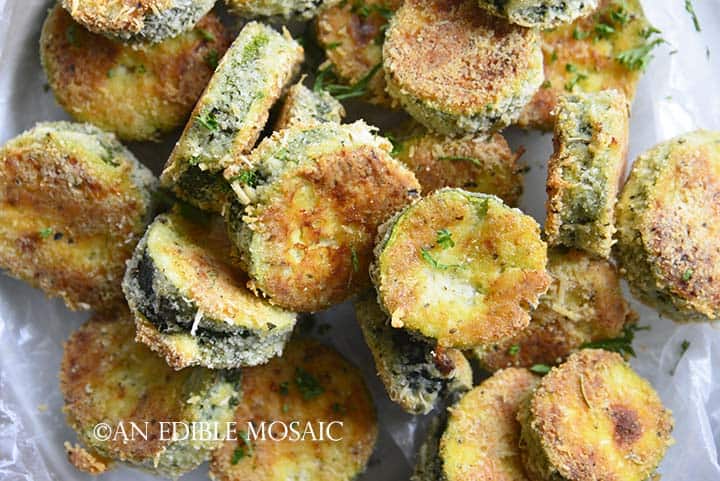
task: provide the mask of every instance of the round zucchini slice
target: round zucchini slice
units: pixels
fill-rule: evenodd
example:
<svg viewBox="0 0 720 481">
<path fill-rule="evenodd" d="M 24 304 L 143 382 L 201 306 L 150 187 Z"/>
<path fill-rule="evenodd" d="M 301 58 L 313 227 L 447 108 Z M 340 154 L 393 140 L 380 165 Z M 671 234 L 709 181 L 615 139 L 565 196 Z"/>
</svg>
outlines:
<svg viewBox="0 0 720 481">
<path fill-rule="evenodd" d="M 555 151 L 548 164 L 547 191 L 547 214 L 544 230 L 549 245 L 570 247 L 583 250 L 602 258 L 609 258 L 615 232 L 615 207 L 619 190 L 624 178 L 629 136 L 629 106 L 624 96 L 616 91 L 604 91 L 599 93 L 568 95 L 559 100 L 556 115 L 554 143 Z"/>
<path fill-rule="evenodd" d="M 231 12 L 245 18 L 270 17 L 277 17 L 302 21 L 306 21 L 312 19 L 327 1 L 334 4 L 336 0 L 226 0 L 226 3 Z"/>
<path fill-rule="evenodd" d="M 236 195 L 226 215 L 230 235 L 251 278 L 253 287 L 263 292 L 276 305 L 296 311 L 317 311 L 342 301 L 369 286 L 368 267 L 378 226 L 390 216 L 418 195 L 420 187 L 412 172 L 390 156 L 391 144 L 376 134 L 364 122 L 344 125 L 328 123 L 307 127 L 298 126 L 283 130 L 266 139 L 246 159 L 249 170 L 228 168 L 224 174 L 230 181 Z"/>
<path fill-rule="evenodd" d="M 184 131 L 168 159 L 161 177 L 161 184 L 182 199 L 203 210 L 222 212 L 230 194 L 230 189 L 222 175 L 222 170 L 252 149 L 268 119 L 270 109 L 296 75 L 303 60 L 303 49 L 285 29 L 281 34 L 269 26 L 256 22 L 246 24 L 222 59 L 208 86 L 198 102 Z"/>
<path fill-rule="evenodd" d="M 456 139 L 426 132 L 422 129 L 413 129 L 411 133 L 403 137 L 395 146 L 394 155 L 414 172 L 426 195 L 444 187 L 457 187 L 472 192 L 486 193 L 500 197 L 507 205 L 516 206 L 523 191 L 522 167 L 517 162 L 523 150 L 513 153 L 504 137 L 499 134 L 494 134 L 489 137 L 467 137 Z"/>
<path fill-rule="evenodd" d="M 200 19 L 212 9 L 216 0 L 135 0 L 128 2 L 113 0 L 61 0 L 61 4 L 72 16 L 74 20 L 93 32 L 130 43 L 157 43 L 180 34 L 193 28 Z"/>
<path fill-rule="evenodd" d="M 70 459 L 79 468 L 89 471 L 102 471 L 111 460 L 121 461 L 165 477 L 176 478 L 193 469 L 209 458 L 211 450 L 220 445 L 220 441 L 192 439 L 172 439 L 172 423 L 217 423 L 219 439 L 225 438 L 225 424 L 232 420 L 234 403 L 238 399 L 236 378 L 240 373 L 193 368 L 175 371 L 145 346 L 133 340 L 134 331 L 131 316 L 125 307 L 112 313 L 97 314 L 72 334 L 66 343 L 60 373 L 60 384 L 65 403 L 64 409 L 68 422 L 88 449 L 66 445 Z M 133 423 L 143 432 L 133 431 Z M 180 428 L 177 433 L 181 436 L 185 432 Z"/>
<path fill-rule="evenodd" d="M 163 355 L 171 366 L 178 369 L 193 365 L 199 365 L 211 368 L 228 368 L 261 364 L 281 353 L 292 332 L 297 316 L 272 305 L 246 288 L 248 279 L 230 260 L 231 247 L 221 218 L 191 219 L 176 212 L 158 216 L 149 227 L 129 263 L 123 285 L 128 302 L 136 317 L 138 339 Z"/>
<path fill-rule="evenodd" d="M 618 240 L 616 255 L 634 294 L 641 299 L 677 321 L 704 321 L 720 319 L 720 202 L 720 132 L 695 131 L 662 143 L 642 154 L 636 160 L 617 206 Z"/>
<path fill-rule="evenodd" d="M 346 114 L 342 104 L 325 91 L 315 92 L 304 86 L 301 81 L 292 86 L 286 94 L 279 114 L 274 126 L 274 130 L 278 131 L 293 125 L 309 125 L 314 123 L 331 122 L 340 123 Z"/>
<path fill-rule="evenodd" d="M 598 8 L 590 15 L 578 19 L 573 23 L 542 32 L 541 41 L 544 59 L 545 81 L 532 100 L 525 108 L 518 122 L 520 126 L 552 131 L 554 123 L 554 115 L 559 97 L 570 93 L 589 93 L 612 89 L 622 92 L 631 103 L 634 98 L 637 84 L 646 64 L 651 57 L 632 55 L 632 52 L 649 50 L 659 41 L 645 16 L 639 0 L 600 0 Z"/>
<path fill-rule="evenodd" d="M 365 0 L 361 2 L 343 2 L 321 10 L 317 20 L 317 40 L 324 50 L 329 64 L 322 67 L 337 77 L 339 81 L 347 85 L 363 84 L 367 92 L 361 97 L 371 103 L 387 107 L 393 107 L 393 100 L 385 91 L 386 85 L 382 69 L 382 47 L 385 37 L 385 32 L 392 17 L 401 4 L 401 0 Z"/>
<path fill-rule="evenodd" d="M 453 349 L 442 349 L 432 345 L 425 340 L 413 338 L 404 330 L 391 328 L 388 316 L 380 309 L 375 299 L 366 296 L 355 304 L 356 316 L 366 342 L 374 359 L 377 372 L 391 400 L 411 414 L 427 414 L 435 407 L 441 398 L 445 398 L 452 402 L 472 387 L 473 374 L 470 364 L 460 351 Z"/>
<path fill-rule="evenodd" d="M 589 14 L 598 7 L 598 0 L 511 0 L 507 1 L 485 0 L 479 0 L 479 5 L 484 9 L 495 15 L 508 19 L 511 23 L 530 28 L 551 29 L 572 22 L 578 18 Z"/>
<path fill-rule="evenodd" d="M 536 222 L 518 210 L 507 207 L 497 197 L 448 188 L 440 190 L 406 208 L 381 227 L 371 274 L 383 309 L 390 314 L 392 326 L 435 340 L 440 346 L 468 349 L 516 334 L 528 325 L 530 317 L 529 310 L 537 305 L 539 298 L 548 288 L 551 279 L 546 270 L 547 252 Z"/>
<path fill-rule="evenodd" d="M 326 481 L 350 481 L 363 471 L 373 451 L 378 432 L 375 409 L 369 392 L 358 369 L 345 360 L 338 352 L 315 341 L 294 339 L 288 345 L 283 357 L 271 360 L 267 365 L 244 369 L 242 383 L 243 399 L 235 414 L 238 434 L 237 440 L 226 441 L 221 448 L 214 452 L 210 467 L 210 477 L 216 481 L 243 481 L 249 479 L 261 479 L 267 481 L 305 480 Z M 293 433 L 294 428 L 300 436 Z"/>
<path fill-rule="evenodd" d="M 484 133 L 499 130 L 517 120 L 523 108 L 527 104 L 543 82 L 542 54 L 539 34 L 533 30 L 511 25 L 504 20 L 488 14 L 479 8 L 476 0 L 449 3 L 443 0 L 407 0 L 395 14 L 388 29 L 383 49 L 383 62 L 388 92 L 418 121 L 433 131 L 447 135 L 458 135 Z"/>
<path fill-rule="evenodd" d="M 519 333 L 501 341 L 476 348 L 473 352 L 481 367 L 491 372 L 511 366 L 530 367 L 537 364 L 552 365 L 560 363 L 572 352 L 586 344 L 614 339 L 622 336 L 624 328 L 634 322 L 638 316 L 630 308 L 622 293 L 619 272 L 609 261 L 595 258 L 586 253 L 574 250 L 550 249 L 548 253 L 548 270 L 553 280 L 548 292 L 542 296 L 538 307 L 533 311 L 529 326 Z"/>
<path fill-rule="evenodd" d="M 108 309 L 123 299 L 118 287 L 125 269 L 125 264 L 152 215 L 151 197 L 157 183 L 155 178 L 114 136 L 89 125 L 64 122 L 38 123 L 34 128 L 11 140 L 0 149 L 0 266 L 10 275 L 38 287 L 50 296 L 62 298 L 70 309 Z"/>
<path fill-rule="evenodd" d="M 664 408 L 659 397 L 648 382 L 635 373 L 619 354 L 602 350 L 588 349 L 571 355 L 565 364 L 553 369 L 543 378 L 534 392 L 519 406 L 518 419 L 522 426 L 520 444 L 521 455 L 529 478 L 538 480 L 581 481 L 619 479 L 626 481 L 643 481 L 652 477 L 667 448 L 672 442 L 671 434 L 673 423 L 671 412 Z"/>
<path fill-rule="evenodd" d="M 208 82 L 217 63 L 227 48 L 229 41 L 224 27 L 215 15 L 209 14 L 200 21 L 195 29 L 158 44 L 131 46 L 89 32 L 75 22 L 65 10 L 57 4 L 50 12 L 44 24 L 41 36 L 41 60 L 51 88 L 59 104 L 77 120 L 91 123 L 116 134 L 122 139 L 132 141 L 159 140 L 161 135 L 170 132 L 183 125 Z"/>
</svg>

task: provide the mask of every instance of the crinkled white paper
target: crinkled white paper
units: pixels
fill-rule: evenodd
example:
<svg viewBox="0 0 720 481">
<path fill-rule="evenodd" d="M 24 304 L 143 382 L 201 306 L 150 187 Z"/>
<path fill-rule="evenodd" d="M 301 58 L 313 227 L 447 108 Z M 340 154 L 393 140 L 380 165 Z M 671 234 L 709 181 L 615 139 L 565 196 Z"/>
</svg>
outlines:
<svg viewBox="0 0 720 481">
<path fill-rule="evenodd" d="M 64 341 L 89 315 L 67 311 L 59 300 L 47 300 L 41 292 L 0 274 L 0 481 L 89 479 L 67 463 L 62 445 L 65 440 L 75 441 L 75 434 L 65 425 L 57 375 Z M 675 416 L 675 445 L 671 447 L 660 469 L 664 480 L 720 481 L 718 454 L 720 443 L 720 367 L 720 329 L 709 325 L 678 325 L 659 317 L 655 312 L 635 302 L 634 306 L 641 314 L 641 324 L 653 327 L 637 334 L 635 368 L 652 383 Z M 693 0 L 703 31 L 696 32 L 682 0 L 644 0 L 646 13 L 668 43 L 659 48 L 639 88 L 632 116 L 630 159 L 660 141 L 696 128 L 720 130 L 720 62 L 714 57 L 720 58 L 720 0 Z M 50 2 L 39 0 L 0 0 L 0 144 L 40 121 L 67 118 L 46 89 L 38 54 L 39 31 Z M 362 369 L 377 404 L 382 436 L 363 480 L 406 480 L 424 420 L 409 416 L 388 401 L 374 371 L 371 357 L 362 341 L 350 306 L 346 304 L 319 314 L 319 322 L 334 326 L 325 336 Z M 523 161 L 532 168 L 527 176 L 522 208 L 542 222 L 544 215 L 546 162 L 551 152 L 551 137 L 511 130 L 509 134 L 511 144 L 528 148 Z M 158 146 L 131 145 L 142 161 L 157 171 L 167 157 L 172 141 Z M 144 473 L 123 468 L 104 476 L 104 480 L 153 479 Z M 182 479 L 207 479 L 206 468 L 201 468 Z M 369 121 L 380 123 L 377 112 L 368 112 Z M 680 358 L 683 340 L 690 342 L 689 350 Z"/>
</svg>

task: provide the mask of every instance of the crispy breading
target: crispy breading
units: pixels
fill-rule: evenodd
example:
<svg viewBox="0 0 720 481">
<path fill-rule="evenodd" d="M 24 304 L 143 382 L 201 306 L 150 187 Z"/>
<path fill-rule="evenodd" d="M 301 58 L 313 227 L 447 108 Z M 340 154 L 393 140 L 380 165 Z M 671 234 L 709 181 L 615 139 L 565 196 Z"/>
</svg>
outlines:
<svg viewBox="0 0 720 481">
<path fill-rule="evenodd" d="M 311 123 L 332 122 L 340 123 L 345 115 L 345 110 L 341 103 L 325 91 L 315 92 L 304 86 L 301 81 L 289 88 L 284 98 L 283 103 L 274 126 L 275 131 L 295 125 L 310 125 Z"/>
<path fill-rule="evenodd" d="M 491 13 L 508 19 L 511 23 L 530 28 L 550 29 L 562 26 L 590 13 L 598 7 L 598 0 L 505 0 L 501 1 L 493 0 L 479 0 L 479 5 Z"/>
</svg>

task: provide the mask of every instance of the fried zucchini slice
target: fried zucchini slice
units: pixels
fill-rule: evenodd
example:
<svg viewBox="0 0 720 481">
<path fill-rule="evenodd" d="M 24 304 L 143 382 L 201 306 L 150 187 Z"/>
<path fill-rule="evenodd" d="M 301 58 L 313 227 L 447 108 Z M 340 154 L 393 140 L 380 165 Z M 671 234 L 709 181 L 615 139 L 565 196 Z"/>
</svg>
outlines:
<svg viewBox="0 0 720 481">
<path fill-rule="evenodd" d="M 518 122 L 521 127 L 552 130 L 554 122 L 554 113 L 559 97 L 569 93 L 590 93 L 613 89 L 622 92 L 631 103 L 635 95 L 636 87 L 646 63 L 651 58 L 650 51 L 658 40 L 654 35 L 654 31 L 645 17 L 639 0 L 600 0 L 598 9 L 592 14 L 577 20 L 573 23 L 542 32 L 542 47 L 544 59 L 545 82 L 525 108 Z M 645 56 L 632 54 L 645 52 Z"/>
<path fill-rule="evenodd" d="M 123 299 L 118 287 L 125 269 L 125 264 L 152 215 L 152 195 L 157 183 L 155 178 L 114 136 L 90 125 L 65 122 L 40 123 L 0 148 L 0 267 L 12 276 L 30 283 L 52 297 L 61 297 L 70 309 L 108 309 Z"/>
<path fill-rule="evenodd" d="M 551 29 L 572 22 L 578 18 L 589 14 L 598 7 L 598 0 L 505 0 L 501 1 L 493 0 L 479 0 L 480 7 L 495 15 L 508 19 L 511 23 L 530 28 Z"/>
<path fill-rule="evenodd" d="M 228 368 L 261 364 L 281 353 L 292 332 L 296 319 L 295 314 L 271 305 L 247 289 L 247 276 L 230 262 L 231 246 L 221 219 L 191 220 L 177 212 L 158 216 L 149 227 L 129 263 L 123 286 L 129 304 L 136 317 L 138 339 L 163 355 L 171 366 L 178 369 L 193 365 L 199 365 L 211 368 Z"/>
<path fill-rule="evenodd" d="M 131 141 L 158 140 L 162 134 L 170 132 L 184 124 L 211 76 L 215 65 L 228 47 L 228 37 L 224 27 L 215 15 L 209 14 L 199 22 L 196 29 L 158 44 L 131 46 L 89 32 L 75 22 L 65 10 L 57 4 L 50 12 L 44 24 L 41 36 L 41 61 L 48 78 L 48 82 L 59 104 L 77 120 L 91 123 L 116 134 L 122 139 Z"/>
<path fill-rule="evenodd" d="M 571 353 L 587 343 L 613 339 L 621 336 L 624 327 L 636 320 L 637 316 L 631 309 L 623 296 L 618 271 L 610 262 L 595 258 L 578 250 L 550 249 L 548 253 L 548 270 L 552 278 L 552 283 L 547 293 L 543 295 L 537 308 L 533 311 L 529 326 L 521 332 L 502 341 L 474 349 L 473 353 L 482 368 L 492 372 L 510 366 L 530 367 L 537 364 L 554 365 L 562 361 Z"/>
<path fill-rule="evenodd" d="M 609 258 L 615 232 L 615 207 L 619 190 L 624 178 L 629 136 L 629 106 L 624 96 L 616 91 L 605 91 L 598 93 L 571 95 L 562 97 L 558 104 L 554 138 L 555 151 L 548 164 L 546 218 L 544 230 L 549 245 L 570 247 L 583 250 L 602 258 Z"/>
<path fill-rule="evenodd" d="M 449 398 L 451 402 L 472 387 L 472 370 L 467 360 L 460 351 L 453 349 L 444 350 L 436 347 L 422 339 L 415 339 L 404 330 L 391 328 L 387 315 L 379 307 L 374 297 L 365 296 L 355 304 L 356 316 L 366 342 L 373 356 L 377 372 L 391 400 L 411 414 L 427 414 L 435 407 L 440 398 Z"/>
<path fill-rule="evenodd" d="M 449 408 L 449 415 L 430 431 L 425 447 L 421 450 L 412 481 L 462 481 L 473 479 L 512 481 L 527 481 L 521 461 L 518 446 L 520 435 L 520 426 L 516 418 L 518 408 L 521 402 L 537 385 L 539 378 L 526 369 L 511 368 L 499 371 L 469 392 L 456 404 Z"/>
<path fill-rule="evenodd" d="M 246 160 L 251 170 L 229 168 L 225 173 L 237 195 L 226 216 L 231 237 L 252 280 L 252 284 L 279 306 L 296 311 L 315 311 L 326 308 L 369 286 L 368 267 L 378 226 L 396 211 L 418 196 L 420 187 L 412 173 L 398 161 L 390 156 L 391 144 L 359 120 L 352 124 L 325 123 L 309 127 L 298 126 L 283 130 L 264 140 Z"/>
<path fill-rule="evenodd" d="M 375 409 L 369 392 L 358 369 L 343 358 L 337 351 L 311 340 L 294 339 L 288 345 L 283 357 L 271 360 L 268 364 L 244 370 L 242 383 L 243 399 L 235 414 L 238 432 L 237 441 L 227 441 L 214 453 L 210 466 L 210 477 L 215 481 L 242 481 L 250 479 L 269 481 L 303 480 L 324 481 L 345 481 L 353 479 L 363 471 L 373 451 L 378 432 Z M 334 442 L 326 435 L 320 440 L 319 422 L 329 423 L 337 422 L 324 431 L 335 438 L 342 436 L 342 440 Z M 280 423 L 284 423 L 306 437 L 293 441 L 291 431 L 285 439 Z M 253 423 L 258 434 L 265 420 L 265 439 L 250 437 L 251 432 L 248 424 Z M 314 441 L 306 428 L 309 422 L 316 437 Z M 276 427 L 270 424 L 277 420 Z"/>
<path fill-rule="evenodd" d="M 90 31 L 130 43 L 157 43 L 180 34 L 193 28 L 200 19 L 212 9 L 216 0 L 135 0 L 131 2 L 112 0 L 61 0 L 61 4 L 72 16 L 75 20 Z"/>
<path fill-rule="evenodd" d="M 650 384 L 633 371 L 619 354 L 601 350 L 586 349 L 570 356 L 565 364 L 553 369 L 541 380 L 533 394 L 525 399 L 519 408 L 518 419 L 522 426 L 520 444 L 521 455 L 529 478 L 541 480 L 576 481 L 604 480 L 643 481 L 651 477 L 672 441 L 671 434 L 673 424 L 672 413 L 663 407 L 661 400 Z"/>
<path fill-rule="evenodd" d="M 272 17 L 305 21 L 312 19 L 325 4 L 337 3 L 337 0 L 226 0 L 226 3 L 231 12 L 245 18 Z"/>
<path fill-rule="evenodd" d="M 309 125 L 313 123 L 332 122 L 340 123 L 346 114 L 342 104 L 325 91 L 314 92 L 299 82 L 292 86 L 286 94 L 279 114 L 274 126 L 274 130 L 278 131 L 293 125 Z"/>
<path fill-rule="evenodd" d="M 394 155 L 413 171 L 421 185 L 423 193 L 428 194 L 444 187 L 457 187 L 468 191 L 495 195 L 511 206 L 516 206 L 523 191 L 523 168 L 517 161 L 523 152 L 513 153 L 504 137 L 497 133 L 487 137 L 467 137 L 456 139 L 427 132 L 423 129 L 412 129 L 411 133 L 401 138 L 395 145 Z"/>
<path fill-rule="evenodd" d="M 303 49 L 285 30 L 282 34 L 261 23 L 251 22 L 246 24 L 221 61 L 207 88 L 198 102 L 184 131 L 169 158 L 161 176 L 161 184 L 174 192 L 177 196 L 201 209 L 217 212 L 222 211 L 230 193 L 229 187 L 220 172 L 241 154 L 247 153 L 252 148 L 267 120 L 270 109 L 296 74 L 303 59 Z"/>
<path fill-rule="evenodd" d="M 720 132 L 695 131 L 662 143 L 639 156 L 634 164 L 617 206 L 618 240 L 615 253 L 634 294 L 646 303 L 678 321 L 704 321 L 720 319 L 720 202 Z"/>
<path fill-rule="evenodd" d="M 176 478 L 208 459 L 211 451 L 219 445 L 219 441 L 203 441 L 199 437 L 173 440 L 169 422 L 218 423 L 218 438 L 224 438 L 226 425 L 233 417 L 232 399 L 237 401 L 237 388 L 235 380 L 239 373 L 193 368 L 175 371 L 145 346 L 133 340 L 134 330 L 130 313 L 123 306 L 113 313 L 97 314 L 72 334 L 66 343 L 60 373 L 60 385 L 65 401 L 64 410 L 69 424 L 92 453 L 72 447 L 68 452 L 84 470 L 102 470 L 110 459 L 124 462 L 162 476 Z M 120 430 L 131 436 L 132 423 L 141 428 L 146 437 L 135 432 L 128 441 Z"/>
<path fill-rule="evenodd" d="M 510 336 L 527 327 L 530 318 L 529 309 L 537 305 L 539 298 L 548 288 L 551 279 L 546 270 L 547 255 L 546 246 L 540 237 L 539 227 L 533 219 L 516 209 L 508 208 L 498 197 L 447 188 L 435 192 L 398 213 L 380 228 L 371 273 L 383 309 L 390 314 L 392 326 L 435 340 L 441 347 L 471 348 Z"/>
<path fill-rule="evenodd" d="M 383 49 L 383 64 L 388 91 L 416 120 L 437 133 L 448 135 L 476 134 L 496 131 L 514 122 L 543 82 L 542 54 L 539 34 L 534 30 L 511 25 L 502 19 L 488 14 L 479 8 L 476 0 L 449 3 L 443 0 L 407 0 L 395 14 L 388 29 Z"/>
<path fill-rule="evenodd" d="M 357 0 L 350 2 L 341 2 L 337 5 L 322 9 L 317 17 L 317 40 L 324 50 L 329 63 L 323 68 L 331 70 L 340 81 L 347 85 L 363 84 L 366 91 L 362 98 L 373 104 L 393 108 L 393 100 L 385 91 L 386 85 L 382 69 L 382 46 L 390 19 L 401 4 L 402 0 Z"/>
</svg>

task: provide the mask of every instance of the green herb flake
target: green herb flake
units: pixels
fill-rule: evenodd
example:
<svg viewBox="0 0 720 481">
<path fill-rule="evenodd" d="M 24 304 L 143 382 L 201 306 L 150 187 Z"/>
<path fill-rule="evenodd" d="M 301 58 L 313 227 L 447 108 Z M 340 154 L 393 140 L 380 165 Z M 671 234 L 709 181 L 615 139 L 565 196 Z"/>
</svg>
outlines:
<svg viewBox="0 0 720 481">
<path fill-rule="evenodd" d="M 308 372 L 303 369 L 298 367 L 295 371 L 295 383 L 306 401 L 316 398 L 324 392 L 324 389 L 316 378 Z"/>
<path fill-rule="evenodd" d="M 452 238 L 452 233 L 446 229 L 442 229 L 437 232 L 437 241 L 436 241 L 438 245 L 445 249 L 451 248 L 455 246 L 455 243 Z"/>
<path fill-rule="evenodd" d="M 550 366 L 543 364 L 536 364 L 529 368 L 532 372 L 540 374 L 546 374 L 550 372 L 551 368 Z"/>
<path fill-rule="evenodd" d="M 596 24 L 594 29 L 596 36 L 600 39 L 607 39 L 616 32 L 615 28 L 605 23 L 601 22 Z"/>
<path fill-rule="evenodd" d="M 691 280 L 694 274 L 694 270 L 692 268 L 688 268 L 683 274 L 682 279 L 684 282 L 687 282 Z"/>
<path fill-rule="evenodd" d="M 236 182 L 240 182 L 251 187 L 255 187 L 259 184 L 259 180 L 256 172 L 251 170 L 245 170 L 239 174 L 230 178 L 228 182 L 231 184 Z"/>
<path fill-rule="evenodd" d="M 465 161 L 470 162 L 477 166 L 482 166 L 482 161 L 477 158 L 466 156 L 440 156 L 437 160 L 446 161 Z"/>
<path fill-rule="evenodd" d="M 680 353 L 677 362 L 669 374 L 674 376 L 674 375 L 680 362 L 685 354 L 689 348 L 691 344 L 689 340 L 683 340 L 680 347 Z"/>
<path fill-rule="evenodd" d="M 548 89 L 552 87 L 551 81 L 546 79 L 541 85 L 541 88 L 544 89 Z"/>
<path fill-rule="evenodd" d="M 603 349 L 609 351 L 616 352 L 626 357 L 635 357 L 636 354 L 632 345 L 636 332 L 650 330 L 650 326 L 638 326 L 634 324 L 624 326 L 621 336 L 616 338 L 597 341 L 586 343 L 581 346 L 581 349 L 586 348 L 590 348 Z"/>
<path fill-rule="evenodd" d="M 332 42 L 326 45 L 325 48 L 327 50 L 333 50 L 341 46 L 342 44 L 341 40 L 336 42 Z"/>
<path fill-rule="evenodd" d="M 39 234 L 42 239 L 46 239 L 50 237 L 53 233 L 53 229 L 49 227 L 48 227 L 41 229 L 39 232 Z"/>
<path fill-rule="evenodd" d="M 692 3 L 692 0 L 685 0 L 685 9 L 690 15 L 692 19 L 694 27 L 697 32 L 701 32 L 701 28 L 698 17 L 694 9 L 694 7 Z"/>
<path fill-rule="evenodd" d="M 652 51 L 659 45 L 665 43 L 664 39 L 654 36 L 662 33 L 655 28 L 651 27 L 642 32 L 641 37 L 645 40 L 642 44 L 638 46 L 619 53 L 615 58 L 620 64 L 631 70 L 636 70 L 643 71 L 653 58 Z"/>
<path fill-rule="evenodd" d="M 457 264 L 451 265 L 439 263 L 430 253 L 428 249 L 424 248 L 421 248 L 421 256 L 423 260 L 424 260 L 432 267 L 439 270 L 444 270 L 458 268 L 463 268 L 464 266 Z"/>
<path fill-rule="evenodd" d="M 287 396 L 289 393 L 289 384 L 286 380 L 285 382 L 280 383 L 279 388 L 279 393 L 284 396 Z"/>
<path fill-rule="evenodd" d="M 351 262 L 352 268 L 354 272 L 359 272 L 359 262 L 358 255 L 354 247 L 351 247 Z"/>
<path fill-rule="evenodd" d="M 206 129 L 210 131 L 214 131 L 218 129 L 219 125 L 217 120 L 213 112 L 207 112 L 206 114 L 200 115 L 196 117 L 198 123 Z"/>
<path fill-rule="evenodd" d="M 247 456 L 251 457 L 253 453 L 253 448 L 248 436 L 247 432 L 243 431 L 239 431 L 238 434 L 240 439 L 243 443 L 243 445 L 237 446 L 233 453 L 231 460 L 231 464 L 236 465 L 242 459 Z"/>
<path fill-rule="evenodd" d="M 287 403 L 283 403 L 282 407 L 282 411 L 283 413 L 287 413 L 289 410 L 289 405 Z"/>
<path fill-rule="evenodd" d="M 573 38 L 576 40 L 582 40 L 588 37 L 589 33 L 581 30 L 577 27 L 576 26 L 573 32 Z"/>
<path fill-rule="evenodd" d="M 216 69 L 219 63 L 219 53 L 215 48 L 209 50 L 207 54 L 205 55 L 204 59 L 206 63 L 212 70 Z"/>
<path fill-rule="evenodd" d="M 512 345 L 508 350 L 508 354 L 512 356 L 517 356 L 519 353 L 521 349 L 519 345 L 515 344 L 517 345 Z"/>
<path fill-rule="evenodd" d="M 69 44 L 73 46 L 77 46 L 78 44 L 77 31 L 77 27 L 74 23 L 67 28 L 66 33 L 66 39 Z"/>
<path fill-rule="evenodd" d="M 195 30 L 203 40 L 211 42 L 215 42 L 216 38 L 213 33 L 205 29 L 197 27 Z"/>
<path fill-rule="evenodd" d="M 370 79 L 372 79 L 382 67 L 381 61 L 373 67 L 360 79 L 352 85 L 345 85 L 338 83 L 339 80 L 333 69 L 332 65 L 320 69 L 315 79 L 313 86 L 315 92 L 325 91 L 338 100 L 343 100 L 365 96 L 368 92 Z"/>
</svg>

